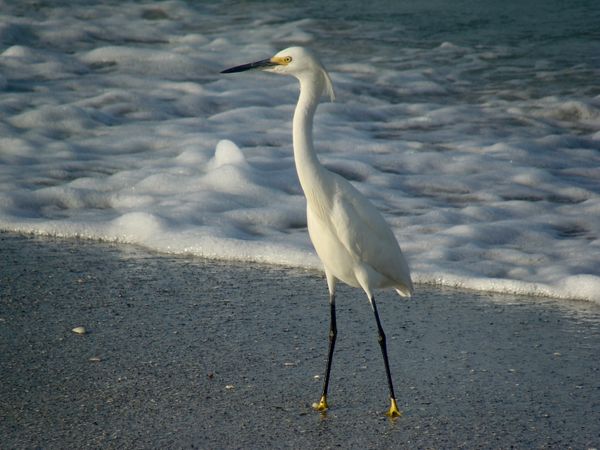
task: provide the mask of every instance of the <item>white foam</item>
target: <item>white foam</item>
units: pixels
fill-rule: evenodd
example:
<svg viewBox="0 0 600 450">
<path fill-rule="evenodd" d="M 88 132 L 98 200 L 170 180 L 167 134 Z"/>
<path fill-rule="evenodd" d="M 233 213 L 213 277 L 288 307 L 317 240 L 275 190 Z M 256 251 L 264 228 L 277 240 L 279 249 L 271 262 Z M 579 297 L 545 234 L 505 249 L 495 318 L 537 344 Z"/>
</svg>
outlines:
<svg viewBox="0 0 600 450">
<path fill-rule="evenodd" d="M 345 45 L 353 28 L 335 30 L 319 20 L 290 20 L 295 10 L 282 7 L 266 16 L 233 5 L 226 15 L 216 7 L 163 1 L 152 6 L 124 2 L 113 15 L 105 6 L 46 7 L 46 15 L 23 17 L 16 8 L 6 5 L 0 31 L 0 90 L 0 229 L 135 243 L 158 251 L 315 268 L 321 267 L 307 236 L 304 199 L 295 173 L 291 144 L 291 117 L 298 90 L 296 80 L 256 73 L 219 75 L 223 68 L 266 57 L 278 50 L 270 44 L 315 44 L 333 76 L 338 102 L 322 104 L 317 113 L 315 135 L 322 163 L 349 179 L 376 204 L 390 222 L 406 254 L 417 282 L 489 291 L 600 301 L 600 214 L 599 99 L 585 97 L 594 81 L 584 66 L 572 68 L 579 80 L 565 88 L 568 70 L 549 61 L 535 61 L 535 80 L 544 79 L 545 95 L 537 95 L 508 46 L 481 48 L 445 41 L 417 48 L 399 48 L 394 41 L 386 47 L 385 30 L 360 22 L 361 31 L 381 44 Z M 334 45 L 325 49 L 317 36 L 327 36 Z M 239 27 L 240 16 L 254 24 L 250 27 Z"/>
</svg>

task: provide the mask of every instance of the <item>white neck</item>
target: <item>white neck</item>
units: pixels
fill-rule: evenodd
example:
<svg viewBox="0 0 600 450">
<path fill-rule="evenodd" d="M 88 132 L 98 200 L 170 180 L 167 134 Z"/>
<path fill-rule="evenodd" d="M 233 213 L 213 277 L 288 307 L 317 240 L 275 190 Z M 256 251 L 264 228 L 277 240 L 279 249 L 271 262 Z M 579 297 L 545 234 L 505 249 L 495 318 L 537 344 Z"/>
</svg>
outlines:
<svg viewBox="0 0 600 450">
<path fill-rule="evenodd" d="M 312 196 L 311 187 L 320 182 L 324 178 L 319 175 L 325 170 L 319 161 L 313 146 L 313 118 L 323 90 L 323 78 L 319 73 L 304 77 L 299 77 L 300 85 L 300 94 L 295 110 L 293 120 L 293 136 L 294 158 L 298 175 L 301 185 L 306 197 L 310 201 Z"/>
</svg>

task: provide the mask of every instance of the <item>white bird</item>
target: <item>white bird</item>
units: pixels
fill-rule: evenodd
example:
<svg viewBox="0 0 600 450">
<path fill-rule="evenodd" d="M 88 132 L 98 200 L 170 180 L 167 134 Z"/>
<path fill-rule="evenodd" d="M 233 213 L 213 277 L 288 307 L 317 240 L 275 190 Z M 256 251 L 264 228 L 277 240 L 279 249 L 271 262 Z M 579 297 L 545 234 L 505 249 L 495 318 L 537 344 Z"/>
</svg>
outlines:
<svg viewBox="0 0 600 450">
<path fill-rule="evenodd" d="M 322 395 L 319 402 L 312 405 L 317 411 L 328 410 L 327 396 L 331 365 L 337 333 L 335 306 L 336 284 L 339 280 L 351 286 L 362 288 L 367 295 L 374 314 L 390 392 L 391 405 L 386 414 L 393 418 L 401 414 L 398 408 L 389 367 L 385 335 L 380 321 L 374 296 L 374 289 L 393 287 L 401 296 L 410 297 L 413 289 L 409 268 L 393 232 L 380 213 L 358 190 L 342 177 L 326 169 L 319 161 L 313 146 L 313 118 L 321 96 L 325 91 L 334 101 L 334 94 L 331 79 L 318 58 L 308 49 L 300 47 L 291 47 L 281 51 L 271 58 L 227 69 L 221 73 L 230 73 L 256 69 L 279 74 L 296 76 L 300 84 L 300 93 L 293 117 L 293 140 L 294 158 L 299 180 L 307 201 L 307 219 L 309 235 L 317 253 L 323 264 L 329 291 L 330 315 L 329 347 Z"/>
</svg>

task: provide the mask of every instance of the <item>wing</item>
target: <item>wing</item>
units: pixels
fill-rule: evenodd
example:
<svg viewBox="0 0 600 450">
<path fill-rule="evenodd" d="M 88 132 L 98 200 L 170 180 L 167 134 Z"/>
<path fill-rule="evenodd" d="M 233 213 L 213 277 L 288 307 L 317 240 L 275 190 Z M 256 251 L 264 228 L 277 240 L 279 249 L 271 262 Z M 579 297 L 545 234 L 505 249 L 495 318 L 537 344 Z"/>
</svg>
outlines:
<svg viewBox="0 0 600 450">
<path fill-rule="evenodd" d="M 339 240 L 349 252 L 363 262 L 369 265 L 376 271 L 390 280 L 392 285 L 408 295 L 412 292 L 412 285 L 409 268 L 391 228 L 373 204 L 348 182 L 337 174 L 333 174 L 333 191 L 330 220 Z"/>
</svg>

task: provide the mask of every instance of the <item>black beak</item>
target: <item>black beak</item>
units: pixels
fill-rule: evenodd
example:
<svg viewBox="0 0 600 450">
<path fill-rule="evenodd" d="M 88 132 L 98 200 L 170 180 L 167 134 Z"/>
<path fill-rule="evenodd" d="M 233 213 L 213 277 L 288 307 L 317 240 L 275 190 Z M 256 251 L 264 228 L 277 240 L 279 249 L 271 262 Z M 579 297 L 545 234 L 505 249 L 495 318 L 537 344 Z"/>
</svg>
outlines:
<svg viewBox="0 0 600 450">
<path fill-rule="evenodd" d="M 247 64 L 237 66 L 221 71 L 221 73 L 233 73 L 245 71 L 249 70 L 260 69 L 268 67 L 276 66 L 278 64 L 271 61 L 270 59 L 263 60 Z"/>
</svg>

